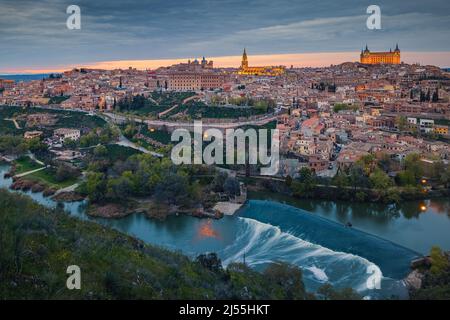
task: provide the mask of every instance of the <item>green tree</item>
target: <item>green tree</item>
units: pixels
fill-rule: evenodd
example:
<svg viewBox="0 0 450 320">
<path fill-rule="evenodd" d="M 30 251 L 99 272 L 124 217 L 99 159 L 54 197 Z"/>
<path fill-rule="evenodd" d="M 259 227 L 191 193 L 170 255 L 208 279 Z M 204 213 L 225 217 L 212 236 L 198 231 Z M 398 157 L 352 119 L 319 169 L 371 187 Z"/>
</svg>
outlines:
<svg viewBox="0 0 450 320">
<path fill-rule="evenodd" d="M 404 116 L 400 116 L 396 117 L 396 124 L 399 131 L 402 132 L 406 130 L 408 126 L 408 122 L 406 117 Z"/>
<path fill-rule="evenodd" d="M 103 145 L 99 145 L 95 147 L 93 152 L 95 157 L 99 158 L 104 157 L 108 154 L 108 152 L 107 148 Z"/>
<path fill-rule="evenodd" d="M 433 246 L 430 252 L 431 265 L 430 272 L 435 275 L 439 275 L 447 271 L 448 271 L 450 264 L 448 258 L 445 253 L 442 252 L 441 248 L 437 247 L 438 246 Z"/>
<path fill-rule="evenodd" d="M 309 197 L 315 186 L 315 178 L 314 174 L 310 169 L 306 167 L 302 167 L 299 172 L 299 177 L 293 182 L 292 186 L 294 193 L 294 195 L 302 197 Z"/>
<path fill-rule="evenodd" d="M 88 196 L 91 201 L 95 202 L 99 202 L 105 199 L 106 189 L 106 182 L 105 177 L 103 173 L 95 172 L 92 172 L 88 173 L 87 178 L 85 184 L 85 189 Z"/>
<path fill-rule="evenodd" d="M 374 189 L 385 190 L 389 188 L 393 184 L 392 181 L 386 173 L 381 170 L 382 169 L 377 168 L 369 177 L 371 183 Z"/>
<path fill-rule="evenodd" d="M 302 280 L 302 273 L 301 269 L 296 266 L 291 265 L 284 263 L 274 263 L 269 266 L 264 272 L 264 277 L 270 282 L 276 283 L 282 287 L 286 295 L 286 299 L 293 300 L 304 300 L 306 297 L 306 293 L 304 284 Z"/>
<path fill-rule="evenodd" d="M 416 180 L 420 180 L 423 175 L 423 166 L 420 160 L 421 160 L 421 156 L 419 154 L 413 153 L 406 156 L 404 161 L 405 169 L 413 173 Z"/>
<path fill-rule="evenodd" d="M 355 190 L 358 188 L 368 188 L 369 186 L 369 180 L 366 175 L 362 166 L 358 164 L 356 164 L 350 168 L 349 175 L 349 180 L 350 184 L 354 189 Z"/>
</svg>

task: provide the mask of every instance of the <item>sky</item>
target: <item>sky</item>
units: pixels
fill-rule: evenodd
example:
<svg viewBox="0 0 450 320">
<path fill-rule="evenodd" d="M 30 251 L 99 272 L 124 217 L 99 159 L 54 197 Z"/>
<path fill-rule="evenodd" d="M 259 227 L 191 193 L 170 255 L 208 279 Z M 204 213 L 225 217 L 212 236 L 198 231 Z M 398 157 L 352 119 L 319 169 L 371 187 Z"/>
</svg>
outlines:
<svg viewBox="0 0 450 320">
<path fill-rule="evenodd" d="M 153 68 L 204 56 L 214 60 L 216 66 L 238 67 L 244 46 L 249 54 L 250 65 L 260 64 L 306 66 L 325 66 L 358 59 L 359 51 L 367 44 L 373 51 L 382 51 L 394 48 L 397 42 L 402 52 L 402 60 L 409 63 L 433 64 L 443 67 L 450 67 L 450 0 L 392 0 L 388 1 L 334 0 L 131 0 L 124 1 L 107 0 L 0 0 L 0 73 L 35 73 L 67 70 L 77 66 L 109 68 L 133 66 L 142 69 Z M 366 25 L 367 7 L 376 3 L 381 9 L 381 30 L 369 30 Z M 81 30 L 69 30 L 65 24 L 69 15 L 65 12 L 69 5 L 78 5 L 81 10 Z"/>
</svg>

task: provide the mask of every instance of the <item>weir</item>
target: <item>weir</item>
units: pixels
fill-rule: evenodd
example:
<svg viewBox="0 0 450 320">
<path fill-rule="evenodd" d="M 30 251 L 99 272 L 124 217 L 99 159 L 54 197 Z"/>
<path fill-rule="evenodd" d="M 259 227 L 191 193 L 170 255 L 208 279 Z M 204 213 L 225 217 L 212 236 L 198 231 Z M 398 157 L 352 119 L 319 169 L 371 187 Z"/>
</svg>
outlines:
<svg viewBox="0 0 450 320">
<path fill-rule="evenodd" d="M 306 241 L 319 245 L 337 252 L 343 252 L 353 254 L 362 257 L 379 266 L 384 276 L 396 279 L 402 279 L 408 274 L 411 261 L 422 255 L 414 251 L 379 237 L 354 228 L 350 228 L 333 221 L 320 217 L 308 212 L 295 207 L 276 202 L 260 200 L 251 200 L 240 210 L 240 216 L 244 218 L 249 218 L 278 227 L 282 231 Z"/>
</svg>

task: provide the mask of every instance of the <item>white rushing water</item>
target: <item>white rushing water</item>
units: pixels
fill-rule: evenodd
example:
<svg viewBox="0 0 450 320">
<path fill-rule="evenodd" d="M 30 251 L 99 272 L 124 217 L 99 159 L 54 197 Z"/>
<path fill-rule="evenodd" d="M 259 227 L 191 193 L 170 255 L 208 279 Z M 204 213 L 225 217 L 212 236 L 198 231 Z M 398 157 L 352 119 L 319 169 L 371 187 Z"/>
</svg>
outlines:
<svg viewBox="0 0 450 320">
<path fill-rule="evenodd" d="M 327 282 L 338 287 L 351 287 L 364 292 L 367 288 L 366 283 L 372 273 L 367 273 L 367 269 L 375 270 L 381 274 L 380 268 L 371 262 L 359 256 L 342 252 L 337 252 L 302 239 L 286 232 L 282 232 L 280 228 L 248 218 L 237 218 L 241 221 L 238 232 L 238 236 L 232 245 L 228 246 L 220 253 L 224 260 L 224 264 L 245 260 L 248 265 L 255 268 L 262 267 L 270 263 L 283 261 L 299 266 L 303 269 L 304 279 L 308 288 L 315 289 Z"/>
</svg>

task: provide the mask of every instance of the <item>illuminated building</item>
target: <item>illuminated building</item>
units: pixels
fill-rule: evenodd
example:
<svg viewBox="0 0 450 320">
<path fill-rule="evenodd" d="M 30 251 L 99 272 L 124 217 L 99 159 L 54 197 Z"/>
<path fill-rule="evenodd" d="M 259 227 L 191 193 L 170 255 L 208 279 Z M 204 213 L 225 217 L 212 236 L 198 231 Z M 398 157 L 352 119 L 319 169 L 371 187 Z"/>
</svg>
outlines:
<svg viewBox="0 0 450 320">
<path fill-rule="evenodd" d="M 393 52 L 392 49 L 388 52 L 372 52 L 368 49 L 367 44 L 365 50 L 361 50 L 360 61 L 363 64 L 399 64 L 401 63 L 400 58 L 400 49 L 398 48 L 398 44 L 397 44 L 395 49 Z"/>
<path fill-rule="evenodd" d="M 250 67 L 248 61 L 247 52 L 246 54 L 246 49 L 244 49 L 241 65 L 237 73 L 241 75 L 245 75 L 266 76 L 277 76 L 285 74 L 286 70 L 287 69 L 283 66 L 264 66 Z"/>
</svg>

